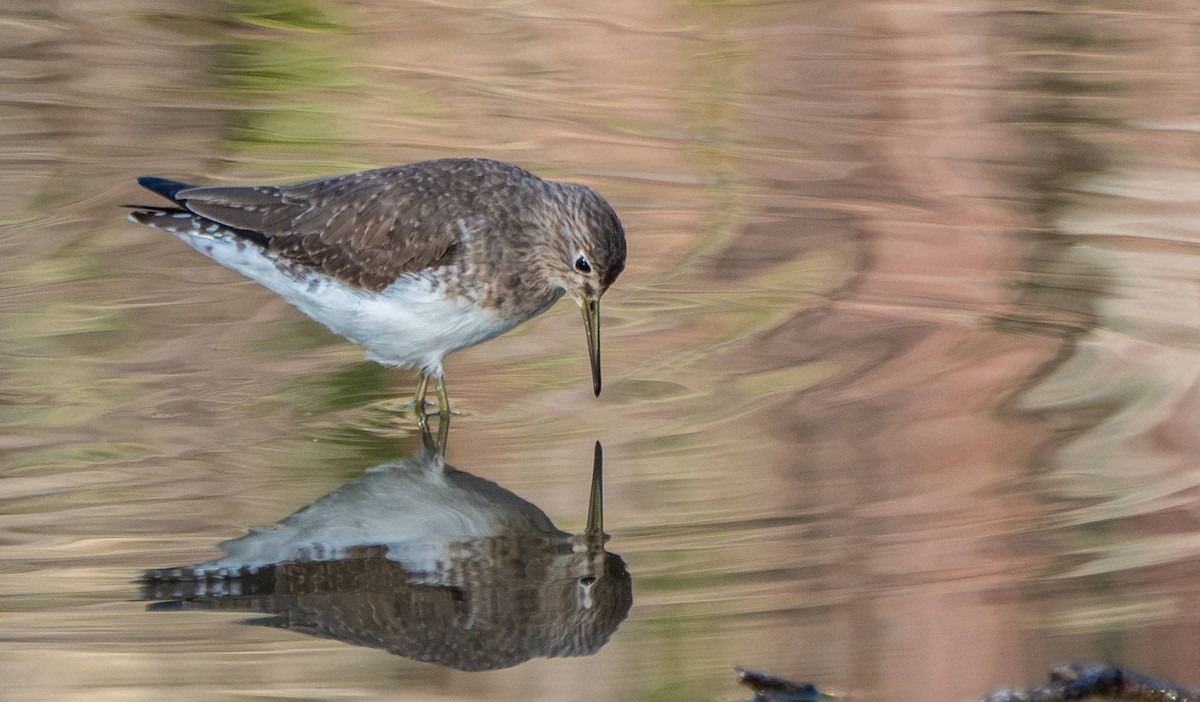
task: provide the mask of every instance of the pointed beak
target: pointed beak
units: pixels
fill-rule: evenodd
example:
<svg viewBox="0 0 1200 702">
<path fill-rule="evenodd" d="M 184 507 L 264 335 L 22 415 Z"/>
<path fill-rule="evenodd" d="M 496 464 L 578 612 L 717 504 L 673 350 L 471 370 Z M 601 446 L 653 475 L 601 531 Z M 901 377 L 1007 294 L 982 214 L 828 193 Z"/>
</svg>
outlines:
<svg viewBox="0 0 1200 702">
<path fill-rule="evenodd" d="M 599 309 L 599 299 L 590 299 L 584 298 L 581 302 L 580 307 L 583 315 L 590 359 L 594 393 L 598 398 L 601 390 L 600 322 Z"/>
<path fill-rule="evenodd" d="M 589 499 L 589 506 L 585 534 L 591 537 L 603 537 L 603 491 L 602 482 L 603 460 L 603 451 L 600 442 L 596 441 L 594 448 L 594 458 L 592 482 Z"/>
</svg>

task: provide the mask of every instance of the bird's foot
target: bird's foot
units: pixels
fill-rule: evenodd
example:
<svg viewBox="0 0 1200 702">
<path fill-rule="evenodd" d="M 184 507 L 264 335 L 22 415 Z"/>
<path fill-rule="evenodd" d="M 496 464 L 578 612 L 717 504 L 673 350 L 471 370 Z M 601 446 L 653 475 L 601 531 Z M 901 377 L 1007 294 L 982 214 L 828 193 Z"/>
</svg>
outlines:
<svg viewBox="0 0 1200 702">
<path fill-rule="evenodd" d="M 438 405 L 425 401 L 418 403 L 411 400 L 407 402 L 391 404 L 388 408 L 389 411 L 406 416 L 414 416 L 420 418 L 430 416 L 436 417 L 438 414 Z"/>
<path fill-rule="evenodd" d="M 436 406 L 428 404 L 425 399 L 428 383 L 431 376 L 422 374 L 419 379 L 413 401 L 403 406 L 408 411 L 404 413 L 414 415 L 420 422 L 430 416 L 438 416 L 447 421 L 454 413 L 450 408 L 443 376 L 436 376 L 436 389 L 438 402 Z"/>
</svg>

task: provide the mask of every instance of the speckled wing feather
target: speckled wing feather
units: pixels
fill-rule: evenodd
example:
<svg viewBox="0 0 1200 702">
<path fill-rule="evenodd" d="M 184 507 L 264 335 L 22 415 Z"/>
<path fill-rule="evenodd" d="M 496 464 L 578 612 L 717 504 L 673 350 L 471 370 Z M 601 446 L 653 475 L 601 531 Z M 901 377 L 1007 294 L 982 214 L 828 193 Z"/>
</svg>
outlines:
<svg viewBox="0 0 1200 702">
<path fill-rule="evenodd" d="M 185 188 L 173 193 L 172 199 L 191 212 L 224 225 L 261 236 L 270 251 L 295 264 L 304 266 L 373 291 L 382 290 L 403 274 L 448 263 L 465 234 L 492 224 L 498 212 L 486 211 L 478 205 L 483 190 L 513 196 L 525 180 L 538 178 L 521 169 L 497 162 L 472 159 L 451 159 L 375 170 L 285 186 L 224 186 Z"/>
</svg>

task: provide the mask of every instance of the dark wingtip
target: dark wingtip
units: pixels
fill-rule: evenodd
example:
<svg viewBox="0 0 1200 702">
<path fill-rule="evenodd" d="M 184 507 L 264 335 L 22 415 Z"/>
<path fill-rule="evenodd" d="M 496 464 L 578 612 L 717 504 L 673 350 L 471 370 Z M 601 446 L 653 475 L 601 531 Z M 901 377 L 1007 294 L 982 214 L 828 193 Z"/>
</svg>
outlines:
<svg viewBox="0 0 1200 702">
<path fill-rule="evenodd" d="M 137 179 L 139 185 L 174 202 L 180 202 L 176 197 L 178 192 L 193 187 L 185 183 L 157 177 L 149 176 L 142 176 Z"/>
</svg>

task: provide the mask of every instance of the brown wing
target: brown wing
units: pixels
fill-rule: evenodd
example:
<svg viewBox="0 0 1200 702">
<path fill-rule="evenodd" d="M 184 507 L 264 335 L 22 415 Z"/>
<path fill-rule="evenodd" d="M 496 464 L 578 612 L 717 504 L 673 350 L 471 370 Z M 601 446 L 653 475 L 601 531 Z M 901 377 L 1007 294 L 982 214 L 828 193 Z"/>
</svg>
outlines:
<svg viewBox="0 0 1200 702">
<path fill-rule="evenodd" d="M 225 225 L 260 235 L 267 241 L 268 249 L 289 260 L 356 285 L 379 291 L 403 274 L 443 264 L 451 258 L 467 230 L 473 234 L 495 217 L 483 203 L 507 200 L 523 180 L 537 178 L 514 166 L 482 160 L 461 159 L 430 162 L 375 170 L 287 186 L 204 187 L 183 189 L 174 194 L 174 199 L 190 211 Z"/>
</svg>

